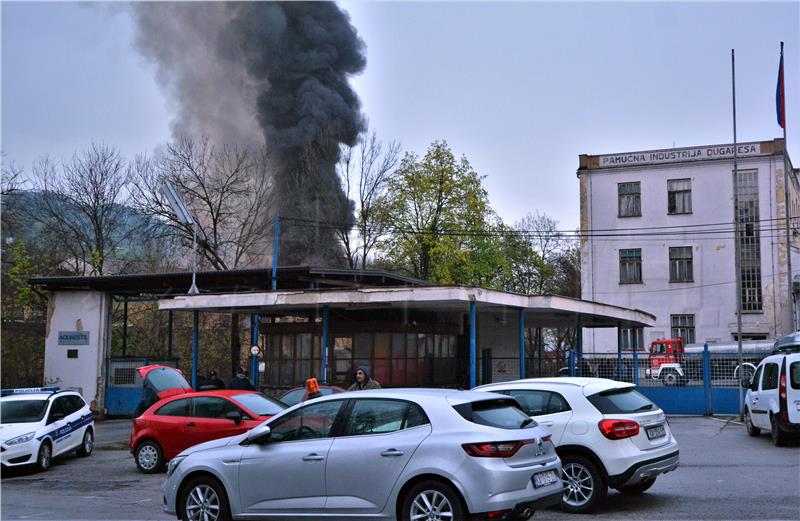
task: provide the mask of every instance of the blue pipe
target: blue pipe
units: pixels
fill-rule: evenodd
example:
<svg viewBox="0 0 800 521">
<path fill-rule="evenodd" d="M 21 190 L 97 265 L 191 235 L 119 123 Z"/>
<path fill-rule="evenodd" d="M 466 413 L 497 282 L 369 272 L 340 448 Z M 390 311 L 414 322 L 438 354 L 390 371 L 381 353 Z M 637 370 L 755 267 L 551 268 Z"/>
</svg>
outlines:
<svg viewBox="0 0 800 521">
<path fill-rule="evenodd" d="M 251 346 L 257 346 L 259 338 L 260 314 L 256 314 L 251 316 Z M 259 374 L 258 355 L 251 355 L 251 378 L 254 386 L 259 390 L 260 376 Z"/>
<path fill-rule="evenodd" d="M 472 301 L 470 304 L 470 322 L 469 326 L 470 338 L 469 352 L 470 360 L 470 390 L 476 386 L 476 302 Z"/>
<path fill-rule="evenodd" d="M 322 339 L 322 383 L 327 385 L 328 363 L 329 333 L 328 334 L 329 318 L 329 307 L 326 303 L 323 307 Z"/>
<path fill-rule="evenodd" d="M 519 374 L 520 379 L 526 378 L 525 357 L 524 332 L 525 323 L 524 320 L 524 309 L 520 308 L 519 313 L 519 365 L 520 369 Z"/>
</svg>

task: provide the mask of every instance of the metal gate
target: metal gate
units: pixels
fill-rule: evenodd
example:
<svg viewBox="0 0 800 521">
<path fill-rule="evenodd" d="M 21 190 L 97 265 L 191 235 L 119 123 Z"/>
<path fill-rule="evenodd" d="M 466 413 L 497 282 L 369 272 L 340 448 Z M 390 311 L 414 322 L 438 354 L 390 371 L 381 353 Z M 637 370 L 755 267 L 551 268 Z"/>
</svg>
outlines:
<svg viewBox="0 0 800 521">
<path fill-rule="evenodd" d="M 107 382 L 105 398 L 106 416 L 132 416 L 137 406 L 144 396 L 141 378 L 136 369 L 143 366 L 152 365 L 165 365 L 177 368 L 177 359 L 164 360 L 143 358 L 113 358 L 108 360 Z"/>
<path fill-rule="evenodd" d="M 740 384 L 742 378 L 753 374 L 756 366 L 768 353 L 744 353 L 741 366 L 737 354 L 703 352 L 686 354 L 680 366 L 682 374 L 675 370 L 667 372 L 663 369 L 659 372 L 657 362 L 651 365 L 650 354 L 640 353 L 635 360 L 632 354 L 627 353 L 620 357 L 616 355 L 584 355 L 583 376 L 597 376 L 635 383 L 641 393 L 649 398 L 668 414 L 691 414 L 701 415 L 724 414 L 734 415 L 739 413 L 739 394 L 744 392 Z"/>
</svg>

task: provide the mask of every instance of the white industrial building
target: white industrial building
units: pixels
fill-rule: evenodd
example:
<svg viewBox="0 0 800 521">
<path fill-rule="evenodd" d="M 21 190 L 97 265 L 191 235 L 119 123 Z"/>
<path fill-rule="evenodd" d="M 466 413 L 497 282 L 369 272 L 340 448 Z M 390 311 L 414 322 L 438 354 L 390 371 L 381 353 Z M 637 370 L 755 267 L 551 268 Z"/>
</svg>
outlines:
<svg viewBox="0 0 800 521">
<path fill-rule="evenodd" d="M 656 316 L 655 326 L 639 333 L 638 346 L 643 347 L 654 339 L 682 336 L 690 343 L 729 342 L 737 338 L 736 259 L 734 224 L 734 146 L 729 144 L 597 155 L 581 155 L 577 173 L 580 183 L 582 299 L 646 310 Z M 792 235 L 791 262 L 796 287 L 800 278 L 800 239 L 797 228 L 800 211 L 797 174 L 785 152 L 783 139 L 743 143 L 737 145 L 741 258 L 742 339 L 747 340 L 773 339 L 797 329 L 797 309 L 793 318 L 790 292 L 784 188 L 784 164 L 788 165 Z M 584 352 L 616 351 L 618 341 L 616 328 L 584 330 Z M 632 346 L 631 330 L 619 331 L 623 348 Z"/>
</svg>

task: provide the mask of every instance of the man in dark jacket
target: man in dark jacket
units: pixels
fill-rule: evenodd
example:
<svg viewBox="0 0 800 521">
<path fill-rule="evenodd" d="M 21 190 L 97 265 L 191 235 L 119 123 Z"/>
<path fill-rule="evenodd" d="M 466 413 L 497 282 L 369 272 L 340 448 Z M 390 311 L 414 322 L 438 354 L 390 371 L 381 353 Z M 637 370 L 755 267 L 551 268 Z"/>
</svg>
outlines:
<svg viewBox="0 0 800 521">
<path fill-rule="evenodd" d="M 379 382 L 371 378 L 367 366 L 359 366 L 354 373 L 355 382 L 348 388 L 348 391 L 353 391 L 375 389 L 381 389 Z"/>
<path fill-rule="evenodd" d="M 255 389 L 242 368 L 239 368 L 237 373 L 230 382 L 229 389 L 236 390 L 255 390 Z"/>
</svg>

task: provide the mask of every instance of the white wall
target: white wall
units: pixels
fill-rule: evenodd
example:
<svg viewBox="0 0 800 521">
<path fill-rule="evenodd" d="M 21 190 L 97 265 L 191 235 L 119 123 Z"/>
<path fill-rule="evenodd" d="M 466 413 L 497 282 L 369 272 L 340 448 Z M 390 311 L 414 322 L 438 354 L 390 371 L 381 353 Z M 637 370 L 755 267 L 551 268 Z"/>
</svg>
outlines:
<svg viewBox="0 0 800 521">
<path fill-rule="evenodd" d="M 104 367 L 108 337 L 108 320 L 111 300 L 109 296 L 103 292 L 81 291 L 51 292 L 48 302 L 48 314 L 45 347 L 45 358 L 44 371 L 46 384 L 56 385 L 62 388 L 79 388 L 84 398 L 90 403 L 95 401 L 97 409 L 102 411 L 102 394 L 104 390 Z M 59 332 L 82 331 L 89 333 L 89 345 L 59 345 Z M 78 358 L 66 358 L 69 349 L 77 349 Z"/>
<path fill-rule="evenodd" d="M 518 311 L 510 308 L 503 311 L 491 312 L 481 312 L 478 306 L 478 322 L 476 332 L 476 370 L 479 383 L 489 383 L 480 381 L 482 364 L 482 350 L 487 349 L 492 349 L 492 382 L 501 382 L 519 379 L 519 322 Z"/>
<path fill-rule="evenodd" d="M 709 340 L 729 341 L 736 330 L 735 257 L 733 233 L 693 235 L 689 233 L 666 236 L 634 235 L 641 232 L 631 230 L 626 237 L 595 237 L 582 244 L 582 298 L 639 309 L 656 315 L 656 324 L 644 332 L 645 344 L 658 337 L 671 337 L 670 314 L 694 314 L 697 343 Z M 629 228 L 681 226 L 686 233 L 695 230 L 691 225 L 711 223 L 731 223 L 733 219 L 732 161 L 724 160 L 595 170 L 580 173 L 587 176 L 586 188 L 589 198 L 581 207 L 588 215 L 581 220 L 590 230 L 619 230 Z M 778 231 L 761 231 L 761 261 L 763 313 L 743 313 L 743 332 L 762 333 L 771 338 L 788 333 L 791 329 L 786 297 L 787 291 L 785 255 L 780 252 Z M 782 155 L 739 159 L 739 170 L 757 169 L 759 181 L 760 218 L 767 229 L 776 227 L 768 220 L 778 218 L 777 192 L 782 189 Z M 692 214 L 668 215 L 667 210 L 667 179 L 692 178 Z M 690 283 L 669 283 L 669 247 L 692 246 L 694 281 Z M 642 216 L 618 218 L 617 213 L 617 183 L 640 181 Z M 619 284 L 619 249 L 642 248 L 642 284 Z M 584 331 L 584 352 L 616 351 L 617 336 L 616 328 Z M 793 266 L 795 273 L 800 266 Z"/>
</svg>

